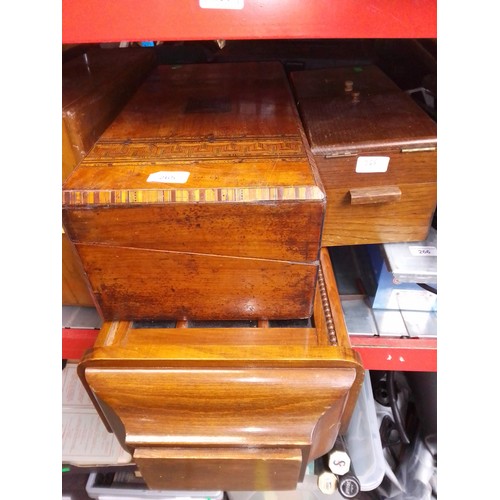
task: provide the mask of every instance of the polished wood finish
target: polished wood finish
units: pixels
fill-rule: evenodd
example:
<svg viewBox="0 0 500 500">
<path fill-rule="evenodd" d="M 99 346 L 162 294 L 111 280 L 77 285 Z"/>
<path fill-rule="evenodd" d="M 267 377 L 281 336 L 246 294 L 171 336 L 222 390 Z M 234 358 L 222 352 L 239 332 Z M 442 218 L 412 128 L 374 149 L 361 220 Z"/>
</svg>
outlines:
<svg viewBox="0 0 500 500">
<path fill-rule="evenodd" d="M 177 252 L 181 254 L 194 253 L 218 256 L 281 260 L 308 263 L 318 260 L 318 242 L 321 237 L 321 226 L 314 223 L 322 217 L 323 207 L 319 204 L 302 204 L 297 201 L 283 201 L 277 204 L 263 203 L 225 203 L 223 208 L 219 203 L 187 203 L 153 204 L 145 209 L 144 205 L 126 208 L 105 206 L 95 207 L 91 210 L 75 210 L 63 213 L 65 228 L 72 234 L 76 241 L 91 245 L 100 245 L 106 247 L 130 247 L 138 249 Z M 286 224 L 285 220 L 295 220 L 296 225 Z M 304 217 L 295 217 L 298 212 Z"/>
<path fill-rule="evenodd" d="M 163 489 L 166 483 L 170 489 L 181 490 L 219 490 L 221 482 L 221 472 L 226 475 L 224 482 L 226 490 L 237 491 L 242 489 L 242 477 L 250 491 L 292 490 L 296 488 L 301 468 L 302 456 L 300 449 L 246 449 L 230 448 L 212 449 L 196 448 L 190 449 L 138 448 L 134 454 L 134 461 L 142 472 L 142 476 L 151 489 Z M 193 460 L 197 465 L 193 468 Z"/>
<path fill-rule="evenodd" d="M 291 72 L 291 81 L 310 146 L 327 193 L 327 209 L 322 239 L 323 246 L 349 245 L 423 240 L 427 235 L 436 206 L 437 194 L 437 124 L 404 92 L 375 65 Z M 380 157 L 388 163 L 385 172 L 378 162 Z M 360 161 L 368 161 L 368 168 L 358 168 Z"/>
<path fill-rule="evenodd" d="M 96 141 L 113 120 L 150 71 L 156 66 L 156 57 L 154 51 L 140 47 L 104 49 L 92 47 L 62 64 L 62 114 L 63 136 L 62 146 L 63 150 L 63 181 L 90 150 Z"/>
<path fill-rule="evenodd" d="M 328 252 L 323 248 L 313 316 L 302 326 L 262 323 L 244 327 L 224 326 L 207 327 L 193 326 L 190 321 L 168 327 L 156 322 L 105 322 L 94 346 L 79 363 L 79 374 L 107 427 L 115 433 L 123 446 L 131 452 L 149 486 L 161 489 L 180 488 L 238 490 L 292 490 L 303 477 L 307 463 L 331 450 L 338 433 L 346 431 L 365 374 L 357 354 L 351 349 Z"/>
<path fill-rule="evenodd" d="M 437 194 L 436 152 L 418 153 L 392 153 L 389 169 L 387 173 L 355 174 L 356 157 L 336 158 L 323 158 L 316 161 L 321 171 L 328 200 L 322 239 L 322 244 L 326 246 L 369 244 L 386 242 L 421 241 L 426 238 L 436 206 Z M 401 197 L 381 203 L 376 203 L 361 205 L 351 204 L 351 189 L 385 189 L 389 185 L 396 185 L 401 192 Z"/>
<path fill-rule="evenodd" d="M 126 430 L 126 445 L 132 448 L 144 446 L 146 442 L 152 446 L 184 447 L 189 446 L 212 447 L 216 439 L 216 446 L 237 446 L 244 440 L 245 446 L 251 448 L 263 446 L 288 447 L 297 445 L 310 446 L 305 440 L 327 408 L 329 418 L 338 430 L 346 395 L 354 382 L 355 371 L 348 369 L 309 368 L 302 370 L 277 366 L 237 368 L 191 366 L 179 368 L 118 368 L 114 369 L 86 368 L 85 377 L 97 397 L 115 410 Z M 148 417 L 138 419 L 138 409 Z M 275 406 L 278 393 L 279 405 Z"/>
<path fill-rule="evenodd" d="M 72 244 L 63 232 L 62 235 L 62 305 L 69 305 L 87 307 L 94 307 L 95 305 L 90 289 L 86 281 L 82 265 L 80 259 L 76 254 Z"/>
<path fill-rule="evenodd" d="M 359 154 L 366 152 L 398 150 L 412 148 L 436 148 L 436 124 L 418 105 L 409 95 L 404 92 L 384 73 L 375 65 L 302 71 L 290 74 L 292 83 L 311 148 L 313 153 L 326 155 Z"/>
<path fill-rule="evenodd" d="M 62 77 L 62 181 L 64 181 L 89 151 L 102 133 L 111 122 L 142 81 L 157 63 L 154 51 L 144 48 L 102 49 L 95 46 L 78 46 L 63 52 Z M 62 237 L 62 304 L 74 306 L 93 306 L 94 302 L 79 259 L 68 236 L 63 232 Z"/>
<path fill-rule="evenodd" d="M 298 317 L 305 318 L 311 314 L 310 289 L 314 288 L 317 272 L 317 265 L 265 259 L 253 259 L 201 254 L 163 251 L 153 256 L 149 250 L 122 247 L 118 250 L 110 246 L 86 245 L 79 244 L 78 248 L 80 257 L 85 263 L 90 282 L 102 317 L 110 319 L 132 320 L 136 317 L 159 320 L 165 318 L 206 320 L 227 319 L 228 315 L 240 319 L 264 318 L 283 319 Z"/>
<path fill-rule="evenodd" d="M 354 188 L 350 190 L 351 202 L 352 205 L 370 204 L 377 203 L 383 203 L 393 201 L 399 201 L 401 198 L 401 191 L 398 186 L 383 186 L 381 187 Z"/>
<path fill-rule="evenodd" d="M 63 185 L 63 223 L 84 265 L 99 309 L 105 320 L 148 319 L 273 319 L 306 318 L 311 316 L 326 201 L 324 192 L 283 69 L 277 62 L 184 65 L 180 67 L 158 65 Z"/>
</svg>

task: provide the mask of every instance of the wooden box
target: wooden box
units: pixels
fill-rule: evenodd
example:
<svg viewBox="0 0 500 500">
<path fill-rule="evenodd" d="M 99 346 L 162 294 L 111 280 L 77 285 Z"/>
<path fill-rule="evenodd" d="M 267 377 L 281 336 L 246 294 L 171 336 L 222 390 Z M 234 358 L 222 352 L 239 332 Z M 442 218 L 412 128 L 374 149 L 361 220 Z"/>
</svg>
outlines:
<svg viewBox="0 0 500 500">
<path fill-rule="evenodd" d="M 112 121 L 146 76 L 156 64 L 156 58 L 154 52 L 146 48 L 102 49 L 91 47 L 62 64 L 62 181 L 64 181 L 92 147 L 97 139 Z M 62 236 L 62 305 L 95 306 L 80 262 L 67 236 L 63 231 Z"/>
<path fill-rule="evenodd" d="M 408 94 L 404 92 L 375 65 L 359 67 L 333 68 L 292 72 L 290 78 L 309 143 L 327 194 L 327 209 L 322 241 L 323 246 L 350 245 L 392 242 L 418 241 L 426 238 L 436 206 L 437 192 L 437 128 L 435 123 Z"/>
<path fill-rule="evenodd" d="M 306 464 L 330 451 L 338 434 L 346 432 L 364 377 L 364 371 L 358 355 L 350 346 L 334 276 L 327 250 L 322 248 L 313 317 L 299 321 L 262 321 L 242 326 L 200 324 L 196 322 L 161 323 L 155 322 L 105 322 L 94 346 L 82 359 L 78 367 L 79 376 L 109 430 L 115 432 L 123 447 L 130 452 L 148 486 L 153 489 L 270 490 L 293 490 L 303 478 Z"/>
<path fill-rule="evenodd" d="M 311 316 L 325 206 L 325 196 L 312 157 L 308 155 L 307 143 L 284 71 L 279 63 L 228 63 L 157 67 L 63 185 L 63 224 L 81 259 L 102 317 L 106 320 L 173 319 L 261 319 L 307 318 Z"/>
<path fill-rule="evenodd" d="M 147 48 L 136 47 L 103 49 L 93 47 L 62 64 L 62 134 L 63 182 L 90 150 L 96 141 L 113 120 L 142 82 L 157 63 L 155 52 Z"/>
</svg>

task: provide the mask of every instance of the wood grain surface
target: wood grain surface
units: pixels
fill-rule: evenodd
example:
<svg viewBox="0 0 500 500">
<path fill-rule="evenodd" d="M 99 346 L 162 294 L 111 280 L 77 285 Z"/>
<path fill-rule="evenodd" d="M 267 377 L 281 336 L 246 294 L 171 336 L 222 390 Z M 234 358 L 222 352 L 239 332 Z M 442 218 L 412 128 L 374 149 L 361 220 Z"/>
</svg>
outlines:
<svg viewBox="0 0 500 500">
<path fill-rule="evenodd" d="M 322 239 L 322 246 L 369 244 L 391 242 L 418 241 L 426 238 L 437 204 L 437 125 L 410 96 L 397 86 L 375 65 L 366 66 L 300 71 L 291 73 L 291 81 L 304 126 L 327 196 L 327 209 Z M 369 162 L 370 168 L 361 168 L 361 162 Z M 380 160 L 387 166 L 381 167 Z"/>
<path fill-rule="evenodd" d="M 63 222 L 76 243 L 96 244 L 105 246 L 196 253 L 214 255 L 295 261 L 301 263 L 317 261 L 322 227 L 315 223 L 323 217 L 323 206 L 319 204 L 301 204 L 295 201 L 277 203 L 260 203 L 255 205 L 226 203 L 223 210 L 215 204 L 191 204 L 181 203 L 151 206 L 146 210 L 141 205 L 124 209 L 117 207 L 97 207 L 93 210 L 83 209 L 63 213 Z"/>
<path fill-rule="evenodd" d="M 291 79 L 299 109 L 312 151 L 316 155 L 325 155 L 358 154 L 380 150 L 389 150 L 398 151 L 402 148 L 435 148 L 437 143 L 437 125 L 409 95 L 395 85 L 386 74 L 375 65 L 347 68 L 331 68 L 323 70 L 310 70 L 291 73 Z M 350 91 L 345 88 L 347 80 L 353 85 Z"/>
<path fill-rule="evenodd" d="M 95 47 L 88 47 L 62 64 L 62 179 L 63 183 L 90 150 L 102 133 L 115 117 L 157 62 L 154 52 L 145 48 L 103 49 Z M 62 304 L 70 306 L 94 306 L 93 299 L 83 272 L 82 264 L 73 250 L 67 235 L 63 233 L 62 254 Z"/>
<path fill-rule="evenodd" d="M 73 245 L 63 232 L 62 236 L 62 304 L 68 306 L 95 307 L 90 287 L 86 280 L 81 262 L 73 247 Z"/>
<path fill-rule="evenodd" d="M 63 134 L 63 181 L 90 150 L 96 141 L 113 120 L 144 79 L 157 63 L 154 51 L 144 48 L 133 47 L 127 48 L 102 49 L 93 47 L 62 64 L 62 112 Z"/>
<path fill-rule="evenodd" d="M 154 322 L 137 326 L 132 321 L 106 322 L 102 327 L 94 348 L 85 355 L 78 367 L 79 374 L 109 429 L 115 432 L 123 446 L 131 451 L 149 487 L 175 489 L 187 484 L 194 489 L 203 488 L 242 490 L 294 489 L 303 476 L 307 463 L 330 450 L 338 433 L 346 430 L 363 381 L 364 371 L 358 355 L 351 349 L 329 255 L 326 250 L 321 252 L 321 278 L 318 282 L 312 325 L 306 328 L 271 326 L 271 322 L 264 327 L 191 328 L 188 322 L 168 329 Z"/>
<path fill-rule="evenodd" d="M 246 487 L 250 491 L 292 490 L 296 488 L 300 473 L 302 460 L 302 454 L 300 449 L 241 449 L 236 448 L 212 449 L 195 448 L 191 449 L 139 448 L 134 454 L 134 459 L 142 473 L 143 478 L 150 487 L 156 489 L 199 490 L 219 490 L 221 483 L 221 474 L 225 474 L 224 483 L 226 490 L 239 491 Z"/>
<path fill-rule="evenodd" d="M 222 63 L 156 67 L 63 185 L 63 222 L 66 232 L 76 247 L 104 319 L 209 319 L 275 318 L 306 317 L 311 315 L 326 201 L 324 192 L 282 65 L 276 62 Z"/>
<path fill-rule="evenodd" d="M 314 287 L 318 268 L 316 263 L 303 263 L 264 259 L 254 259 L 182 252 L 156 251 L 123 247 L 77 244 L 76 248 L 85 268 L 102 317 L 108 320 L 171 319 L 175 320 L 190 319 L 205 320 L 236 319 L 276 319 L 305 318 L 311 316 Z"/>
</svg>

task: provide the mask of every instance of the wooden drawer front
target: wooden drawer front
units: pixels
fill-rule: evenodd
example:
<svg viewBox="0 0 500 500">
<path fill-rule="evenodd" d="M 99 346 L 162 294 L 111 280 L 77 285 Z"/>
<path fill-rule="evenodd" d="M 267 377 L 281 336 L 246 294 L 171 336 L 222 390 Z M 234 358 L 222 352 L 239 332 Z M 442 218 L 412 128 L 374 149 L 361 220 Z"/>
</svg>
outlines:
<svg viewBox="0 0 500 500">
<path fill-rule="evenodd" d="M 410 241 L 422 240 L 426 238 L 437 202 L 437 185 L 436 151 L 386 154 L 390 158 L 387 172 L 369 173 L 356 173 L 357 156 L 338 158 L 318 158 L 317 162 L 327 195 L 327 208 L 322 239 L 322 246 L 328 246 Z"/>
<path fill-rule="evenodd" d="M 407 184 L 436 183 L 437 179 L 437 151 L 410 152 L 409 153 L 393 152 L 372 153 L 342 157 L 335 157 L 329 158 L 322 156 L 315 156 L 321 179 L 326 189 L 345 187 L 350 189 L 371 186 L 377 186 Z M 385 172 L 365 173 L 356 173 L 356 166 L 360 157 L 385 157 L 390 159 Z"/>
<path fill-rule="evenodd" d="M 322 244 L 326 246 L 368 244 L 424 240 L 427 236 L 436 205 L 437 186 L 434 182 L 429 184 L 399 185 L 400 196 L 386 201 L 376 200 L 372 203 L 364 204 L 352 204 L 351 193 L 343 189 L 327 189 L 328 204 L 323 233 Z"/>
<path fill-rule="evenodd" d="M 347 396 L 357 375 L 353 368 L 299 368 L 169 369 L 122 369 L 86 368 L 85 378 L 98 399 L 114 410 L 126 429 L 126 445 L 132 448 L 147 446 L 168 446 L 173 448 L 186 446 L 211 447 L 215 446 L 238 447 L 297 447 L 309 449 L 319 422 L 317 437 L 323 441 L 317 449 L 326 448 L 330 445 L 329 439 L 336 436 L 335 428 L 339 426 Z M 323 422 L 327 423 L 332 435 L 325 440 Z"/>
<path fill-rule="evenodd" d="M 306 318 L 311 316 L 315 281 L 318 269 L 318 264 L 300 264 L 281 261 L 263 260 L 169 252 L 164 252 L 94 245 L 75 245 L 89 277 L 93 292 L 103 317 L 108 320 L 175 319 L 219 320 L 224 319 L 273 319 Z"/>
<path fill-rule="evenodd" d="M 302 455 L 300 449 L 240 449 L 236 448 L 220 449 L 215 448 L 197 449 L 137 448 L 134 454 L 134 459 L 143 477 L 150 488 L 168 490 L 185 490 L 196 489 L 261 491 L 280 490 L 294 490 L 298 483 L 302 460 Z"/>
<path fill-rule="evenodd" d="M 304 262 L 316 261 L 318 257 L 325 206 L 324 202 L 318 203 L 281 202 L 277 203 L 243 204 L 173 204 L 166 206 L 114 207 L 87 209 L 73 209 L 62 212 L 65 227 L 75 242 L 116 246 L 239 257 L 246 257 Z"/>
</svg>

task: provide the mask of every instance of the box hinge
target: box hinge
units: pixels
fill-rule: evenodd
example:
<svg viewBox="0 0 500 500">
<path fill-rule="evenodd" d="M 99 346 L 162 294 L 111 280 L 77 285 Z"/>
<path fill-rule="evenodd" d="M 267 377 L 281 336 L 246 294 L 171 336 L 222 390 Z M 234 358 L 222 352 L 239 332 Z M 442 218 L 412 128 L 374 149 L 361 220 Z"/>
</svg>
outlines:
<svg viewBox="0 0 500 500">
<path fill-rule="evenodd" d="M 340 152 L 328 154 L 327 153 L 324 157 L 325 159 L 329 159 L 343 157 L 357 156 L 358 154 L 357 152 L 347 151 L 345 152 Z"/>
<path fill-rule="evenodd" d="M 437 147 L 435 146 L 431 146 L 429 147 L 423 147 L 407 148 L 403 148 L 401 149 L 401 153 L 408 153 L 419 152 L 436 151 Z"/>
</svg>

